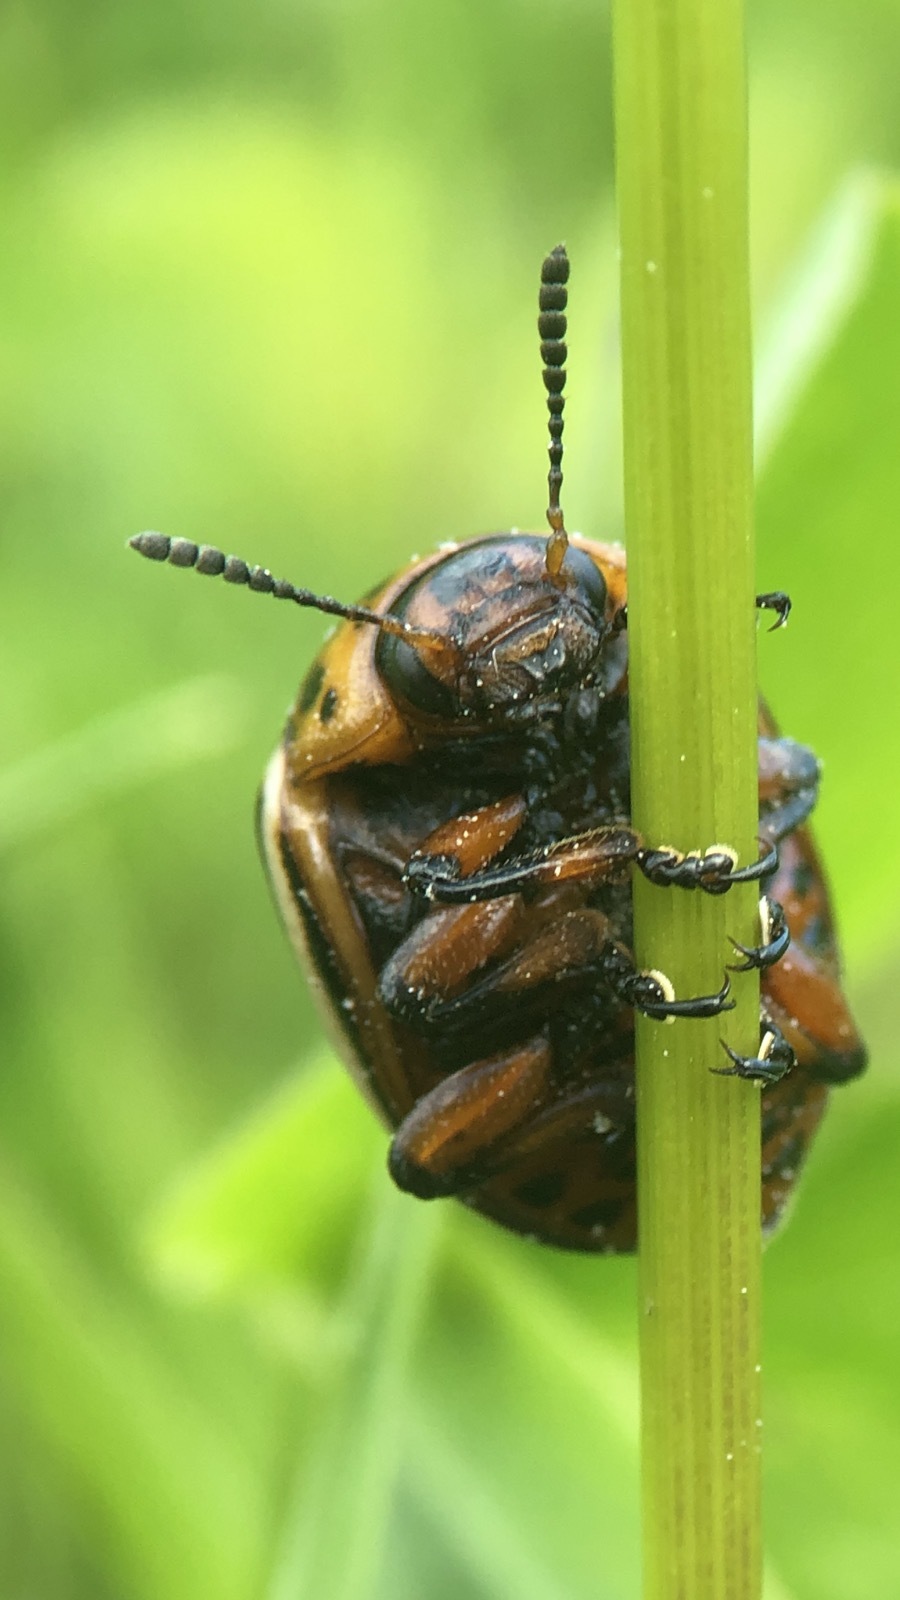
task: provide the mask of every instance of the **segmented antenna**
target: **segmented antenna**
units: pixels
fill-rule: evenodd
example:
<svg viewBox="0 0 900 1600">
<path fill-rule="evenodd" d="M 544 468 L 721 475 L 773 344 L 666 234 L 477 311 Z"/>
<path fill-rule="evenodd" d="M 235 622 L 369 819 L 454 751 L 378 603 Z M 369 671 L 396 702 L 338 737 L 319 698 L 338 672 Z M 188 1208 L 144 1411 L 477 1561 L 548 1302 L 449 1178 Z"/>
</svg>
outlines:
<svg viewBox="0 0 900 1600">
<path fill-rule="evenodd" d="M 252 590 L 350 620 L 374 625 L 383 631 L 402 637 L 409 643 L 431 649 L 449 649 L 450 641 L 443 636 L 418 630 L 396 618 L 382 615 L 362 606 L 349 604 L 296 587 L 286 580 L 275 578 L 269 570 L 259 566 L 251 567 L 240 558 L 225 554 L 220 549 L 207 545 L 200 546 L 183 538 L 171 538 L 159 532 L 144 532 L 130 537 L 129 546 L 145 557 L 156 562 L 167 562 L 178 567 L 192 568 L 205 575 L 222 577 L 226 582 L 246 586 Z"/>
<path fill-rule="evenodd" d="M 552 531 L 547 545 L 546 566 L 551 577 L 558 576 L 568 545 L 560 496 L 562 481 L 564 388 L 566 379 L 567 286 L 570 267 L 565 245 L 558 245 L 544 260 L 541 271 L 538 324 L 544 383 L 547 393 L 550 468 L 548 477 L 549 499 L 547 518 Z"/>
</svg>

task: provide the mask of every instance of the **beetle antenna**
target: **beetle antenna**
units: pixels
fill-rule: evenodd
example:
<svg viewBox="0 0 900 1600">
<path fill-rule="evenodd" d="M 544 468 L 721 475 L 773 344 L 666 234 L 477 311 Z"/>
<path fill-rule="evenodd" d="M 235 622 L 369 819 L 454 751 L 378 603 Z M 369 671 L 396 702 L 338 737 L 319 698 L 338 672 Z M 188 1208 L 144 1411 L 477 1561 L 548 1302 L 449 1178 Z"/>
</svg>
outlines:
<svg viewBox="0 0 900 1600">
<path fill-rule="evenodd" d="M 178 567 L 192 568 L 205 575 L 223 577 L 226 582 L 246 586 L 252 590 L 350 620 L 375 625 L 382 631 L 404 638 L 408 643 L 434 650 L 451 648 L 451 642 L 445 636 L 416 629 L 394 617 L 382 615 L 362 606 L 350 604 L 297 587 L 286 580 L 276 579 L 268 569 L 258 566 L 251 567 L 241 559 L 208 545 L 200 546 L 183 538 L 171 538 L 159 532 L 144 532 L 130 537 L 129 546 L 145 557 L 156 562 L 168 562 Z"/>
<path fill-rule="evenodd" d="M 547 393 L 550 468 L 548 477 L 549 497 L 547 517 L 551 530 L 546 552 L 546 565 L 549 576 L 558 577 L 568 546 L 560 497 L 562 482 L 564 389 L 566 380 L 567 287 L 570 265 L 565 245 L 560 244 L 551 251 L 543 261 L 541 272 L 538 327 L 543 368 L 543 380 Z"/>
</svg>

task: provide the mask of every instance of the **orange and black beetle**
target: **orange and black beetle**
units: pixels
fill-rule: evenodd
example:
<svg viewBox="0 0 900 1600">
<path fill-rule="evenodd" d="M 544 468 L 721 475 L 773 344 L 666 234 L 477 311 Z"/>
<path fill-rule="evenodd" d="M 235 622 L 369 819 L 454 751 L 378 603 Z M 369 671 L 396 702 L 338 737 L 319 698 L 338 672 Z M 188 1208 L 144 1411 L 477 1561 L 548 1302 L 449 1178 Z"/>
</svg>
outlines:
<svg viewBox="0 0 900 1600">
<path fill-rule="evenodd" d="M 631 954 L 631 871 L 636 867 L 656 882 L 721 894 L 736 880 L 763 879 L 762 943 L 738 964 L 763 968 L 760 1053 L 719 1070 L 762 1082 L 762 1211 L 765 1225 L 776 1222 L 823 1111 L 829 1085 L 861 1072 L 865 1055 L 841 994 L 835 937 L 825 885 L 805 822 L 816 800 L 819 766 L 811 752 L 778 734 L 764 707 L 759 715 L 760 860 L 742 869 L 722 846 L 697 857 L 646 848 L 630 827 L 625 558 L 621 548 L 566 536 L 560 505 L 567 259 L 559 249 L 543 263 L 540 326 L 550 413 L 550 536 L 506 532 L 447 547 L 406 569 L 359 607 L 312 595 L 216 550 L 148 533 L 131 541 L 139 551 L 344 617 L 305 681 L 264 783 L 260 811 L 261 844 L 282 917 L 309 970 L 342 1053 L 365 1094 L 393 1132 L 389 1167 L 399 1186 L 425 1198 L 451 1194 L 518 1233 L 576 1251 L 631 1251 L 636 1245 L 633 1009 L 655 1017 L 713 1016 L 729 1006 L 727 979 L 719 994 L 677 1000 L 664 974 L 637 972 Z M 786 615 L 787 597 L 767 594 L 757 601 Z"/>
</svg>

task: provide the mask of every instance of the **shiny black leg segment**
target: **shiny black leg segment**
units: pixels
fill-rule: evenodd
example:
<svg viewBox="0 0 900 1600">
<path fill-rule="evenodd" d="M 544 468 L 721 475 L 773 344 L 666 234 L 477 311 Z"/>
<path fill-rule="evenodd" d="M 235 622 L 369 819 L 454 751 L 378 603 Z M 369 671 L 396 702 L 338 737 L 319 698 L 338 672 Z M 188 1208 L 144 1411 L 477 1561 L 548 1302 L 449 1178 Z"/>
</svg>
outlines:
<svg viewBox="0 0 900 1600">
<path fill-rule="evenodd" d="M 685 855 L 671 848 L 639 849 L 635 857 L 637 865 L 651 883 L 664 887 L 678 887 L 691 890 L 696 889 L 715 895 L 725 893 L 735 883 L 759 880 L 775 872 L 778 865 L 777 846 L 769 844 L 763 855 L 755 862 L 741 868 L 736 867 L 736 856 L 727 849 L 714 847 L 701 855 L 695 852 Z"/>
<path fill-rule="evenodd" d="M 755 604 L 758 610 L 771 610 L 777 613 L 776 620 L 768 631 L 775 631 L 785 626 L 788 620 L 792 607 L 791 599 L 785 592 L 775 591 L 757 595 Z"/>
<path fill-rule="evenodd" d="M 735 972 L 745 972 L 755 969 L 764 970 L 781 960 L 790 943 L 790 934 L 782 906 L 764 896 L 760 902 L 760 914 L 763 933 L 763 943 L 756 947 L 748 947 L 732 938 L 730 943 L 745 959 L 740 962 L 730 963 L 727 970 Z"/>
<path fill-rule="evenodd" d="M 462 881 L 461 868 L 458 859 L 452 855 L 436 854 L 416 857 L 408 862 L 403 874 L 403 883 L 413 894 L 425 899 L 443 904 L 473 901 L 480 896 L 467 891 L 468 885 Z M 489 894 L 482 894 L 480 898 L 487 898 Z"/>
<path fill-rule="evenodd" d="M 402 881 L 415 895 L 440 905 L 473 903 L 523 892 L 564 879 L 587 882 L 617 881 L 633 862 L 656 886 L 700 890 L 713 895 L 723 894 L 734 884 L 768 878 L 779 866 L 776 843 L 762 839 L 767 848 L 757 861 L 738 868 L 735 853 L 723 846 L 686 854 L 669 847 L 650 849 L 638 845 L 638 836 L 626 827 L 611 826 L 561 841 L 529 858 L 521 858 L 462 876 L 459 861 L 452 855 L 412 856 L 405 870 Z"/>
<path fill-rule="evenodd" d="M 818 780 L 815 785 L 797 791 L 761 816 L 760 825 L 763 842 L 772 841 L 775 845 L 804 823 L 814 808 L 818 797 Z"/>
<path fill-rule="evenodd" d="M 766 842 L 777 843 L 805 821 L 815 806 L 820 780 L 820 765 L 814 751 L 788 738 L 762 735 L 758 741 L 759 796 L 760 802 L 760 831 Z"/>
<path fill-rule="evenodd" d="M 716 994 L 677 1000 L 668 979 L 661 973 L 638 970 L 628 952 L 618 945 L 610 945 L 602 960 L 601 970 L 603 976 L 619 999 L 653 1020 L 665 1021 L 676 1018 L 711 1018 L 734 1008 L 734 1001 L 730 999 L 730 981 L 726 974 L 722 987 Z"/>
<path fill-rule="evenodd" d="M 724 1040 L 720 1041 L 732 1064 L 726 1068 L 709 1068 L 714 1075 L 733 1076 L 763 1084 L 773 1084 L 779 1082 L 796 1063 L 794 1051 L 777 1027 L 772 1023 L 764 1020 L 761 1026 L 761 1039 L 758 1055 L 754 1057 L 742 1056 L 731 1048 Z"/>
<path fill-rule="evenodd" d="M 406 867 L 402 880 L 413 894 L 438 905 L 469 904 L 508 896 L 568 881 L 600 883 L 623 880 L 638 852 L 638 836 L 627 826 L 614 824 L 562 839 L 533 855 L 486 867 L 463 877 L 458 859 L 452 855 L 412 855 Z"/>
<path fill-rule="evenodd" d="M 792 609 L 791 598 L 783 591 L 774 591 L 757 595 L 755 601 L 756 608 L 762 610 L 771 610 L 777 613 L 776 619 L 769 631 L 774 631 L 786 625 Z M 614 634 L 627 628 L 627 606 L 623 606 L 615 613 L 612 623 L 612 630 Z"/>
</svg>

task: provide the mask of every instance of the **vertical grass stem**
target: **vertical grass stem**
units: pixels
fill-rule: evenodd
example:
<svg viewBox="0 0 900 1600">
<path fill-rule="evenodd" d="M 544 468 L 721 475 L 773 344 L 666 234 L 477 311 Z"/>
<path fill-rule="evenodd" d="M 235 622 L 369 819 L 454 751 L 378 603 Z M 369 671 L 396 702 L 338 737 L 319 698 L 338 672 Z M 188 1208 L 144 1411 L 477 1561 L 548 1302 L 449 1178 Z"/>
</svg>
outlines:
<svg viewBox="0 0 900 1600">
<path fill-rule="evenodd" d="M 742 0 L 616 0 L 614 14 L 617 155 L 621 258 L 626 521 L 628 538 L 634 819 L 647 841 L 690 850 L 727 842 L 745 864 L 757 854 L 751 366 L 747 209 L 747 103 Z M 759 1373 L 760 1201 L 758 1088 L 708 1071 L 725 1063 L 720 1037 L 746 1053 L 758 1043 L 758 982 L 753 974 L 733 979 L 736 1009 L 719 1020 L 638 1025 L 640 1276 L 645 1600 L 758 1600 L 761 1583 Z M 717 898 L 638 883 L 634 889 L 637 962 L 666 971 L 680 996 L 715 992 L 729 957 L 728 936 L 758 943 L 757 890 L 748 884 Z"/>
</svg>

